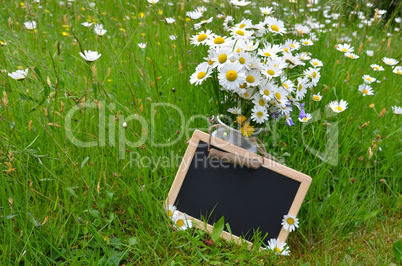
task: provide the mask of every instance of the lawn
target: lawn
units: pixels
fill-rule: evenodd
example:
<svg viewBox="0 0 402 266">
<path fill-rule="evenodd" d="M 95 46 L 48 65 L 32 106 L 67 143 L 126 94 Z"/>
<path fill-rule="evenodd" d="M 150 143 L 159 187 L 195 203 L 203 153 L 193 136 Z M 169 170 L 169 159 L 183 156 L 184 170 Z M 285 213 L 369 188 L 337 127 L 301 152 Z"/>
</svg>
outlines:
<svg viewBox="0 0 402 266">
<path fill-rule="evenodd" d="M 249 5 L 237 8 L 228 1 L 160 1 L 151 5 L 146 0 L 126 1 L 23 1 L 5 0 L 0 2 L 0 202 L 0 265 L 185 265 L 204 265 L 341 264 L 398 264 L 402 250 L 401 194 L 402 166 L 401 132 L 402 76 L 396 72 L 401 66 L 401 2 L 393 3 L 395 9 L 384 14 L 368 1 L 321 1 L 309 8 L 304 0 L 293 3 L 289 1 L 255 1 Z M 216 97 L 215 83 L 191 84 L 190 77 L 207 55 L 207 46 L 191 44 L 191 36 L 208 29 L 217 34 L 226 34 L 223 24 L 225 17 L 232 15 L 236 24 L 245 18 L 257 23 L 265 18 L 259 7 L 274 7 L 272 16 L 285 22 L 287 33 L 275 36 L 275 44 L 282 44 L 288 39 L 301 40 L 293 32 L 295 23 L 319 26 L 313 30 L 314 45 L 302 48 L 323 63 L 318 84 L 307 91 L 304 109 L 314 117 L 307 123 L 299 122 L 296 111 L 292 115 L 295 126 L 287 126 L 285 120 L 269 119 L 264 141 L 267 151 L 287 166 L 312 177 L 312 183 L 298 214 L 299 228 L 288 237 L 289 256 L 282 256 L 268 249 L 261 251 L 260 246 L 266 247 L 269 237 L 258 242 L 251 248 L 222 240 L 206 245 L 211 236 L 200 229 L 175 230 L 164 209 L 164 203 L 194 129 L 208 132 L 208 118 L 222 113 L 223 96 Z M 359 89 L 365 74 L 377 80 L 371 84 L 373 95 L 365 95 Z M 343 99 L 349 104 L 338 113 L 329 108 L 329 103 Z M 203 6 L 205 10 L 201 19 L 190 19 L 185 13 Z M 89 49 L 102 55 L 92 62 L 86 61 L 80 54 Z M 354 47 L 352 58 L 335 48 L 346 43 Z M 12 78 L 9 73 L 27 69 L 29 74 Z M 212 17 L 213 21 L 197 27 L 197 23 Z M 318 92 L 323 98 L 318 101 L 311 100 Z M 383 67 L 384 71 L 376 71 L 372 64 Z M 167 18 L 174 18 L 175 22 L 169 24 Z M 391 64 L 384 57 L 396 60 Z M 87 28 L 83 22 L 94 23 Z"/>
</svg>

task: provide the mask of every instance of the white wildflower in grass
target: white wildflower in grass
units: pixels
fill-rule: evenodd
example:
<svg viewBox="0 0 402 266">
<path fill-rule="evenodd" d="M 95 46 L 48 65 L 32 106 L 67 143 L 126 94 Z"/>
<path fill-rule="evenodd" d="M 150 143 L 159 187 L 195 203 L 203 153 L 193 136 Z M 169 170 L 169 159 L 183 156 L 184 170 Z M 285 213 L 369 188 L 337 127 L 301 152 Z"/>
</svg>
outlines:
<svg viewBox="0 0 402 266">
<path fill-rule="evenodd" d="M 303 52 L 299 54 L 294 55 L 297 57 L 301 60 L 309 60 L 311 59 L 310 55 L 311 54 L 307 52 Z"/>
<path fill-rule="evenodd" d="M 0 41 L 0 45 L 2 46 L 6 46 L 8 44 L 6 42 Z"/>
<path fill-rule="evenodd" d="M 290 251 L 288 246 L 287 246 L 285 242 L 283 242 L 279 243 L 279 240 L 274 238 L 268 241 L 268 248 L 278 254 L 283 255 L 289 255 Z"/>
<path fill-rule="evenodd" d="M 338 103 L 338 101 L 334 101 L 330 103 L 329 102 L 329 106 L 334 112 L 338 113 L 343 112 L 346 108 L 347 110 L 347 107 L 348 103 L 346 101 L 342 100 L 341 99 Z"/>
<path fill-rule="evenodd" d="M 286 29 L 284 25 L 283 21 L 277 19 L 272 17 L 266 17 L 265 22 L 270 32 L 275 34 L 279 34 L 281 35 L 286 33 Z"/>
<path fill-rule="evenodd" d="M 141 49 L 145 49 L 147 45 L 146 43 L 138 43 L 138 45 Z"/>
<path fill-rule="evenodd" d="M 80 24 L 83 26 L 86 27 L 91 27 L 93 24 L 94 23 L 84 22 Z"/>
<path fill-rule="evenodd" d="M 177 39 L 177 36 L 175 35 L 169 35 L 169 39 L 173 41 Z"/>
<path fill-rule="evenodd" d="M 94 32 L 99 36 L 102 36 L 108 31 L 103 28 L 103 24 L 96 24 L 94 28 Z"/>
<path fill-rule="evenodd" d="M 226 47 L 231 47 L 233 43 L 232 39 L 229 37 L 214 36 L 213 38 L 207 40 L 207 46 L 208 44 L 211 48 Z"/>
<path fill-rule="evenodd" d="M 242 7 L 247 5 L 251 3 L 251 2 L 243 0 L 230 0 L 229 2 L 234 5 L 236 6 L 240 6 Z"/>
<path fill-rule="evenodd" d="M 257 94 L 254 95 L 253 104 L 255 104 L 255 106 L 264 107 L 268 107 L 268 101 L 264 99 L 261 95 Z"/>
<path fill-rule="evenodd" d="M 311 41 L 313 40 L 307 39 L 301 39 L 300 42 L 303 46 L 311 46 L 315 44 Z"/>
<path fill-rule="evenodd" d="M 210 59 L 214 62 L 213 67 L 218 67 L 218 69 L 219 69 L 224 66 L 226 62 L 231 61 L 233 56 L 232 49 L 228 47 L 224 47 L 220 48 L 217 48 L 214 53 L 214 56 Z"/>
<path fill-rule="evenodd" d="M 306 116 L 302 118 L 299 117 L 298 120 L 301 122 L 308 122 L 312 117 L 312 116 L 310 113 L 306 113 Z M 286 227 L 285 229 L 287 230 Z"/>
<path fill-rule="evenodd" d="M 207 42 L 208 38 L 213 38 L 214 34 L 209 30 L 205 31 L 202 31 L 198 34 L 191 37 L 190 41 L 192 45 L 198 46 L 200 44 L 204 44 L 204 46 Z"/>
<path fill-rule="evenodd" d="M 101 54 L 98 54 L 98 52 L 89 50 L 84 50 L 84 54 L 81 52 L 78 54 L 82 57 L 87 61 L 90 62 L 94 61 L 100 58 Z"/>
<path fill-rule="evenodd" d="M 199 12 L 206 12 L 207 10 L 207 8 L 203 6 L 199 7 L 198 7 L 195 9 Z"/>
<path fill-rule="evenodd" d="M 248 86 L 257 86 L 261 85 L 262 76 L 261 75 L 260 71 L 253 69 L 253 70 L 246 72 L 246 81 Z"/>
<path fill-rule="evenodd" d="M 272 7 L 259 7 L 260 10 L 263 15 L 268 15 L 273 13 L 274 12 Z"/>
<path fill-rule="evenodd" d="M 384 57 L 382 60 L 385 64 L 392 66 L 396 65 L 397 63 L 398 65 L 398 61 L 396 59 Z"/>
<path fill-rule="evenodd" d="M 37 23 L 34 21 L 26 21 L 28 22 L 24 22 L 24 24 L 25 28 L 29 30 L 33 30 L 36 29 Z"/>
<path fill-rule="evenodd" d="M 363 96 L 369 95 L 373 95 L 373 91 L 371 86 L 366 84 L 361 84 L 358 89 L 361 93 L 362 91 Z"/>
<path fill-rule="evenodd" d="M 158 0 L 147 0 L 147 2 L 153 5 L 154 4 L 158 3 L 160 1 Z"/>
<path fill-rule="evenodd" d="M 284 215 L 281 225 L 283 225 L 284 229 L 289 231 L 290 232 L 294 231 L 299 225 L 299 221 L 297 217 L 290 214 L 287 215 Z M 305 114 L 309 117 L 307 118 L 303 118 L 303 121 L 301 122 L 307 122 L 311 117 L 311 115 L 309 114 Z M 300 118 L 299 119 L 300 121 Z M 305 119 L 307 120 L 304 120 Z"/>
<path fill-rule="evenodd" d="M 168 215 L 168 217 L 172 219 L 173 217 L 177 215 L 177 209 L 174 205 L 170 205 L 166 207 L 166 211 Z"/>
<path fill-rule="evenodd" d="M 366 84 L 370 84 L 376 81 L 376 78 L 372 77 L 368 75 L 363 75 L 363 77 L 362 77 L 364 81 Z"/>
<path fill-rule="evenodd" d="M 225 88 L 230 91 L 234 91 L 238 89 L 240 84 L 242 84 L 246 82 L 246 78 L 245 73 L 241 64 L 237 62 L 233 63 L 229 62 L 220 70 L 218 75 L 219 83 L 223 88 Z"/>
<path fill-rule="evenodd" d="M 352 59 L 358 59 L 359 57 L 359 56 L 353 53 L 347 52 L 343 54 L 346 55 L 344 56 Z"/>
<path fill-rule="evenodd" d="M 383 67 L 376 64 L 373 64 L 369 66 L 375 71 L 384 71 L 384 68 Z"/>
<path fill-rule="evenodd" d="M 186 13 L 186 17 L 187 16 L 192 19 L 194 20 L 196 19 L 200 19 L 198 18 L 202 17 L 203 13 L 198 11 L 187 11 Z"/>
<path fill-rule="evenodd" d="M 275 77 L 279 77 L 282 73 L 283 72 L 281 68 L 277 65 L 275 61 L 271 60 L 268 60 L 267 64 L 264 66 L 263 67 L 263 72 L 262 72 L 266 77 L 270 79 Z"/>
<path fill-rule="evenodd" d="M 323 65 L 322 61 L 321 61 L 317 59 L 311 59 L 310 61 L 311 62 L 309 63 L 315 67 L 322 67 Z"/>
<path fill-rule="evenodd" d="M 199 85 L 205 80 L 212 75 L 212 71 L 208 63 L 209 62 L 203 62 L 197 66 L 196 71 L 191 75 L 190 79 L 190 83 L 192 84 Z"/>
<path fill-rule="evenodd" d="M 18 81 L 24 80 L 28 74 L 29 69 L 28 68 L 24 70 L 20 70 L 20 69 L 14 72 L 10 73 L 8 73 L 8 77 L 9 76 L 14 79 Z"/>
<path fill-rule="evenodd" d="M 393 69 L 393 73 L 398 74 L 400 74 L 401 76 L 402 72 L 402 66 L 397 66 Z"/>
<path fill-rule="evenodd" d="M 174 216 L 173 217 L 172 219 L 174 223 L 174 227 L 179 230 L 186 230 L 190 228 L 192 228 L 192 222 L 188 217 L 186 214 L 182 213 L 183 214 L 178 214 Z"/>
<path fill-rule="evenodd" d="M 402 107 L 398 106 L 392 106 L 393 113 L 398 115 L 402 114 Z"/>
<path fill-rule="evenodd" d="M 373 57 L 374 53 L 372 50 L 367 50 L 366 52 L 367 56 L 372 57 Z"/>
<path fill-rule="evenodd" d="M 296 34 L 300 35 L 298 36 L 303 36 L 305 34 L 309 34 L 311 30 L 308 26 L 300 24 L 296 24 L 295 26 L 295 30 Z"/>
<path fill-rule="evenodd" d="M 267 109 L 268 108 L 260 106 L 256 106 L 252 109 L 251 120 L 256 122 L 257 123 L 261 124 L 268 120 L 268 116 Z"/>
<path fill-rule="evenodd" d="M 346 43 L 342 44 L 338 44 L 337 46 L 337 50 L 343 52 L 353 52 L 354 50 L 353 46 L 352 48 L 350 44 Z"/>
<path fill-rule="evenodd" d="M 322 97 L 320 94 L 320 92 L 317 93 L 319 94 L 315 94 L 312 96 L 312 100 L 315 101 L 321 101 Z"/>
<path fill-rule="evenodd" d="M 176 20 L 173 18 L 169 17 L 165 19 L 165 20 L 167 24 L 171 24 L 175 22 Z"/>
<path fill-rule="evenodd" d="M 274 59 L 278 57 L 277 54 L 281 52 L 281 49 L 279 45 L 275 44 L 273 45 L 269 43 L 267 43 L 263 48 L 258 50 L 258 54 L 261 56 L 263 56 L 269 58 Z"/>
<path fill-rule="evenodd" d="M 228 112 L 236 115 L 240 115 L 241 113 L 241 108 L 239 107 L 236 107 L 232 108 L 228 108 Z"/>
</svg>

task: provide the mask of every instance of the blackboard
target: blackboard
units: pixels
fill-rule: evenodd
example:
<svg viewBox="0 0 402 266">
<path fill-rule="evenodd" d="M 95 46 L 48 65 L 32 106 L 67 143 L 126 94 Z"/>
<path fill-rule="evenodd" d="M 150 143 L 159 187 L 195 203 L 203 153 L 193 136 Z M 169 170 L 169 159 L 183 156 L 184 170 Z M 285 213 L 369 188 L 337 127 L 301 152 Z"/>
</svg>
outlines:
<svg viewBox="0 0 402 266">
<path fill-rule="evenodd" d="M 296 216 L 311 182 L 311 178 L 299 172 L 265 158 L 263 166 L 257 169 L 253 169 L 238 165 L 234 165 L 214 158 L 209 158 L 208 145 L 209 135 L 199 131 L 195 131 L 172 186 L 166 204 L 176 206 L 179 211 L 185 213 L 195 219 L 197 225 L 202 228 L 205 224 L 201 221 L 207 218 L 208 226 L 207 230 L 211 230 L 213 224 L 223 216 L 225 220 L 230 226 L 232 235 L 226 232 L 221 236 L 227 239 L 239 240 L 239 236 L 249 243 L 257 229 L 263 237 L 268 232 L 268 238 L 279 238 L 281 242 L 286 240 L 288 232 L 282 228 L 281 223 L 284 215 L 291 214 Z M 211 147 L 223 151 L 235 153 L 244 156 L 258 156 L 236 146 L 212 137 Z"/>
</svg>

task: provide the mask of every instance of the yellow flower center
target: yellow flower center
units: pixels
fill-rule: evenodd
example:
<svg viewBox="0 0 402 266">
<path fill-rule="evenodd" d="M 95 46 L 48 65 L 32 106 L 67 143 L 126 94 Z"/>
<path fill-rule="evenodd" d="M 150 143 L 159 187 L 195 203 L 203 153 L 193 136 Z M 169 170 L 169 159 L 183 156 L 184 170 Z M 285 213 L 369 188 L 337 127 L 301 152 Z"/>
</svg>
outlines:
<svg viewBox="0 0 402 266">
<path fill-rule="evenodd" d="M 226 54 L 222 54 L 218 57 L 218 61 L 222 64 L 226 62 L 227 60 L 227 55 Z"/>
<path fill-rule="evenodd" d="M 211 58 L 208 62 L 209 65 L 214 65 L 212 64 L 216 61 L 212 61 Z"/>
<path fill-rule="evenodd" d="M 184 221 L 182 219 L 178 219 L 180 220 L 177 220 L 176 224 L 180 227 L 182 227 L 184 225 Z"/>
<path fill-rule="evenodd" d="M 239 61 L 241 64 L 245 64 L 246 61 L 244 57 L 240 57 L 239 60 Z"/>
<path fill-rule="evenodd" d="M 317 66 L 319 64 L 316 62 L 314 62 L 313 65 Z"/>
<path fill-rule="evenodd" d="M 271 56 L 271 54 L 267 52 L 263 54 L 266 56 L 269 57 Z"/>
<path fill-rule="evenodd" d="M 264 94 L 267 96 L 269 96 L 270 93 L 268 89 L 266 89 L 265 91 L 264 89 Z"/>
<path fill-rule="evenodd" d="M 290 50 L 288 48 L 284 48 L 284 51 L 287 52 Z"/>
<path fill-rule="evenodd" d="M 305 41 L 304 44 L 308 45 L 310 43 L 307 41 Z"/>
<path fill-rule="evenodd" d="M 274 251 L 280 253 L 281 251 L 277 246 L 276 248 L 275 246 Z"/>
<path fill-rule="evenodd" d="M 375 67 L 376 70 L 379 70 L 379 67 Z"/>
<path fill-rule="evenodd" d="M 316 78 L 317 74 L 316 72 L 313 72 L 313 78 Z"/>
<path fill-rule="evenodd" d="M 271 29 L 274 31 L 278 32 L 279 31 L 279 27 L 275 25 L 271 25 Z"/>
<path fill-rule="evenodd" d="M 369 92 L 365 89 L 364 89 L 361 91 L 365 94 L 367 94 Z"/>
<path fill-rule="evenodd" d="M 264 11 L 263 14 L 268 14 L 268 12 Z"/>
<path fill-rule="evenodd" d="M 294 48 L 296 47 L 292 44 L 290 44 L 290 47 Z"/>
<path fill-rule="evenodd" d="M 214 39 L 214 43 L 217 44 L 223 44 L 225 42 L 224 38 L 220 37 L 218 37 Z"/>
<path fill-rule="evenodd" d="M 255 79 L 253 76 L 247 76 L 246 79 L 246 81 L 250 83 L 254 83 Z"/>
<path fill-rule="evenodd" d="M 313 98 L 315 101 L 319 101 L 320 100 L 319 96 L 315 95 L 314 94 Z"/>
<path fill-rule="evenodd" d="M 262 116 L 263 118 L 263 113 L 264 112 L 260 111 L 256 113 L 257 117 L 261 118 Z"/>
<path fill-rule="evenodd" d="M 371 78 L 366 78 L 367 81 L 371 81 Z"/>
<path fill-rule="evenodd" d="M 348 49 L 344 48 L 343 47 L 342 52 L 346 52 L 347 50 Z"/>
<path fill-rule="evenodd" d="M 243 24 L 240 25 L 239 28 L 243 28 L 247 25 L 243 23 Z"/>
<path fill-rule="evenodd" d="M 206 75 L 206 73 L 204 72 L 199 72 L 197 76 L 198 79 L 201 79 L 205 77 Z"/>
<path fill-rule="evenodd" d="M 237 78 L 237 72 L 233 70 L 231 70 L 227 72 L 226 76 L 227 80 L 231 81 L 235 81 Z"/>
<path fill-rule="evenodd" d="M 274 70 L 269 70 L 266 72 L 270 75 L 274 75 L 275 74 Z"/>
<path fill-rule="evenodd" d="M 265 101 L 262 99 L 259 100 L 259 105 L 261 106 L 265 106 Z"/>
<path fill-rule="evenodd" d="M 287 89 L 289 89 L 288 85 L 285 83 L 282 85 Z"/>
<path fill-rule="evenodd" d="M 197 42 L 201 42 L 204 41 L 207 37 L 207 35 L 205 34 L 200 34 L 197 39 L 199 41 Z"/>
<path fill-rule="evenodd" d="M 298 91 L 301 91 L 303 87 L 301 83 L 298 87 Z"/>
<path fill-rule="evenodd" d="M 343 107 L 338 106 L 334 108 L 337 110 L 340 111 L 344 110 L 341 108 Z"/>
<path fill-rule="evenodd" d="M 236 34 L 243 36 L 244 36 L 244 31 L 240 30 L 238 30 L 237 29 Z"/>
<path fill-rule="evenodd" d="M 290 225 L 294 224 L 294 219 L 292 218 L 288 218 L 287 221 L 288 224 Z M 303 118 L 303 121 L 307 121 L 308 119 L 307 118 Z"/>
<path fill-rule="evenodd" d="M 171 210 L 168 210 L 168 215 L 170 218 L 173 214 Z"/>
<path fill-rule="evenodd" d="M 397 74 L 402 74 L 402 73 L 399 69 L 397 72 Z"/>
<path fill-rule="evenodd" d="M 351 54 L 350 57 L 351 58 L 355 57 Z"/>
<path fill-rule="evenodd" d="M 278 93 L 275 93 L 276 98 L 279 100 L 281 99 L 281 97 L 280 93 L 276 92 Z"/>
<path fill-rule="evenodd" d="M 247 83 L 242 83 L 244 84 L 240 84 L 239 87 L 241 88 L 245 88 L 247 85 Z"/>
<path fill-rule="evenodd" d="M 245 98 L 249 98 L 251 96 L 247 93 L 245 93 L 244 96 Z"/>
</svg>

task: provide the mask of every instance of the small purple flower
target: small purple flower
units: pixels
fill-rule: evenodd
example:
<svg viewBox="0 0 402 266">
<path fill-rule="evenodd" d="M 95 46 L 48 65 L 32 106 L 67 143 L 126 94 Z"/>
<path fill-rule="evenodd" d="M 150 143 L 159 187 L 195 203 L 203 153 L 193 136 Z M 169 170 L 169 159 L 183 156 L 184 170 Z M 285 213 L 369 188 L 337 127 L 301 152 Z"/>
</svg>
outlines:
<svg viewBox="0 0 402 266">
<path fill-rule="evenodd" d="M 295 125 L 293 122 L 292 118 L 289 117 L 286 121 L 286 125 L 291 126 Z"/>
<path fill-rule="evenodd" d="M 305 118 L 307 117 L 303 107 L 304 107 L 304 104 L 306 103 L 302 103 L 301 105 L 300 103 L 300 113 L 298 118 L 301 119 Z"/>
</svg>

